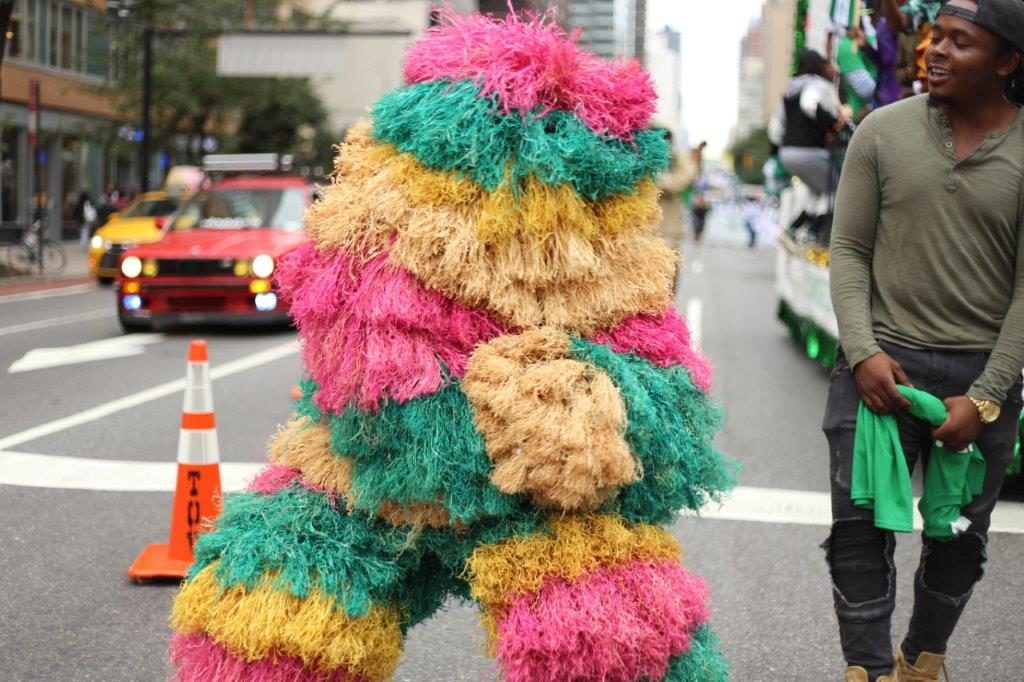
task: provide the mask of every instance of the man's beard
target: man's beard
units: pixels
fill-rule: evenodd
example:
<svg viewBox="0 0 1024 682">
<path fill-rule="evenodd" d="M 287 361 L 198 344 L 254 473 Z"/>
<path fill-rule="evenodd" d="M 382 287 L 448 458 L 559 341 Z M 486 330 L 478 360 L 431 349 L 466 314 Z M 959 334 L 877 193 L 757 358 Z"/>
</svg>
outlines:
<svg viewBox="0 0 1024 682">
<path fill-rule="evenodd" d="M 949 104 L 951 100 L 949 98 L 940 96 L 930 92 L 928 93 L 927 102 L 928 106 L 932 108 L 940 108 Z"/>
</svg>

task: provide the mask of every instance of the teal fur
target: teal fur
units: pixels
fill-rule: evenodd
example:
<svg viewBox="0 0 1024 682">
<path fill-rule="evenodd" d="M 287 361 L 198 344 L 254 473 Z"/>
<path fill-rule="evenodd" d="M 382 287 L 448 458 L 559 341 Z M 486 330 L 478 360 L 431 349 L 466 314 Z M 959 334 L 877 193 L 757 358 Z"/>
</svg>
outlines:
<svg viewBox="0 0 1024 682">
<path fill-rule="evenodd" d="M 642 467 L 642 479 L 622 489 L 613 501 L 613 509 L 630 521 L 657 524 L 670 524 L 680 509 L 698 510 L 709 500 L 716 500 L 735 485 L 736 466 L 714 449 L 713 440 L 721 421 L 721 414 L 705 393 L 693 384 L 686 369 L 679 366 L 659 367 L 632 354 L 617 354 L 608 347 L 574 338 L 571 349 L 578 359 L 598 367 L 608 374 L 622 396 L 627 412 L 626 440 Z"/>
<path fill-rule="evenodd" d="M 662 682 L 727 682 L 728 678 L 729 665 L 720 653 L 718 635 L 707 625 L 703 625 L 691 636 L 691 645 L 690 650 L 670 660 L 668 671 Z"/>
<path fill-rule="evenodd" d="M 307 417 L 316 423 L 320 422 L 323 416 L 314 401 L 315 394 L 318 388 L 316 383 L 311 379 L 306 379 L 300 380 L 300 397 L 294 401 L 295 417 Z"/>
<path fill-rule="evenodd" d="M 386 403 L 378 413 L 366 413 L 354 408 L 329 418 L 333 451 L 354 459 L 351 506 L 373 515 L 385 500 L 405 505 L 420 502 L 440 502 L 456 522 L 470 524 L 489 518 L 525 518 L 532 506 L 525 498 L 502 493 L 490 483 L 491 466 L 482 437 L 474 426 L 471 406 L 456 381 L 435 394 L 400 404 Z M 577 339 L 573 343 L 574 356 L 605 371 L 622 394 L 628 417 L 625 438 L 645 473 L 640 481 L 625 487 L 604 509 L 634 522 L 670 524 L 680 509 L 698 510 L 710 500 L 717 500 L 735 485 L 736 466 L 714 449 L 713 440 L 722 416 L 706 394 L 693 384 L 685 367 L 662 368 L 632 354 L 619 354 L 604 346 Z M 308 411 L 315 385 L 308 383 L 297 409 Z"/>
<path fill-rule="evenodd" d="M 400 151 L 413 154 L 421 163 L 433 169 L 458 173 L 493 191 L 505 181 L 506 170 L 510 170 L 514 188 L 531 174 L 546 184 L 556 186 L 569 183 L 583 199 L 596 200 L 614 194 L 632 194 L 638 182 L 646 178 L 653 179 L 668 168 L 669 148 L 662 131 L 638 131 L 633 142 L 597 135 L 573 114 L 563 111 L 500 114 L 494 97 L 480 97 L 478 86 L 471 81 L 432 81 L 402 88 L 384 95 L 373 108 L 374 137 L 397 147 Z"/>
<path fill-rule="evenodd" d="M 273 587 L 300 597 L 308 596 L 311 589 L 318 588 L 337 599 L 347 615 L 353 617 L 365 615 L 373 604 L 407 601 L 411 595 L 430 601 L 420 590 L 404 584 L 409 574 L 419 567 L 423 557 L 410 541 L 409 531 L 374 521 L 362 514 L 348 514 L 343 505 L 337 507 L 324 495 L 292 487 L 274 494 L 242 493 L 228 498 L 215 531 L 202 535 L 196 545 L 196 560 L 190 570 L 190 577 L 215 561 L 220 561 L 214 575 L 224 588 L 243 584 L 248 590 L 261 586 L 268 572 L 280 573 Z"/>
<path fill-rule="evenodd" d="M 374 513 L 384 501 L 391 500 L 403 504 L 422 502 L 440 502 L 449 512 L 453 520 L 469 524 L 486 517 L 508 516 L 527 502 L 502 493 L 489 482 L 491 463 L 487 455 L 483 438 L 475 428 L 469 403 L 457 384 L 450 384 L 437 393 L 400 404 L 386 403 L 376 415 L 351 408 L 330 420 L 333 450 L 354 460 L 351 504 L 356 508 Z"/>
</svg>

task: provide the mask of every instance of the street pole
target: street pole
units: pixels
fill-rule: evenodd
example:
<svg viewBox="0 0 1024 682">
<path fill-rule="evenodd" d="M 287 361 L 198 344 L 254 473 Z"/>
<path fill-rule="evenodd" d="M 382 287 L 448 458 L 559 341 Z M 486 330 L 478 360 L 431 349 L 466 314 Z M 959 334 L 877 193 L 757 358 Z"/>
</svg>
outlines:
<svg viewBox="0 0 1024 682">
<path fill-rule="evenodd" d="M 152 58 L 154 34 L 154 28 L 147 25 L 143 30 L 143 85 L 141 115 L 141 130 L 142 138 L 140 142 L 139 154 L 140 172 L 140 193 L 146 193 L 149 189 L 150 126 L 150 114 L 152 94 Z"/>
</svg>

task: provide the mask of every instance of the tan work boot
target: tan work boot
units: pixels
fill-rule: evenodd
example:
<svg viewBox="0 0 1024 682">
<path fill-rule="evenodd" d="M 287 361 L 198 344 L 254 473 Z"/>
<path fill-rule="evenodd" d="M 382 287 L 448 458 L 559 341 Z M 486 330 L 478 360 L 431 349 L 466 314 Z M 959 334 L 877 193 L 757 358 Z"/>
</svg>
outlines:
<svg viewBox="0 0 1024 682">
<path fill-rule="evenodd" d="M 945 680 L 949 682 L 948 673 L 944 664 L 945 656 L 922 651 L 913 666 L 906 660 L 901 647 L 897 652 L 895 665 L 890 680 L 892 682 L 937 682 L 941 671 Z"/>
<path fill-rule="evenodd" d="M 845 669 L 844 676 L 844 682 L 869 682 L 869 677 L 866 669 L 860 666 L 850 666 Z M 876 682 L 891 682 L 891 678 L 888 676 L 882 676 L 877 678 Z"/>
</svg>

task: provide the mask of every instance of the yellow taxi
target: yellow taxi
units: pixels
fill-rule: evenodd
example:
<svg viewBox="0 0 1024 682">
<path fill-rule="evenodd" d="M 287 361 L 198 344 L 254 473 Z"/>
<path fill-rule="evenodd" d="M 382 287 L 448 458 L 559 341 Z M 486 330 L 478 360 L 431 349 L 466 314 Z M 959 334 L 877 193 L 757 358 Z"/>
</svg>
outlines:
<svg viewBox="0 0 1024 682">
<path fill-rule="evenodd" d="M 162 230 L 167 217 L 176 210 L 182 198 L 160 191 L 144 193 L 121 211 L 111 215 L 106 223 L 96 231 L 89 244 L 88 263 L 90 274 L 103 284 L 110 284 L 119 273 L 119 261 L 125 249 L 153 242 L 162 238 Z"/>
</svg>

